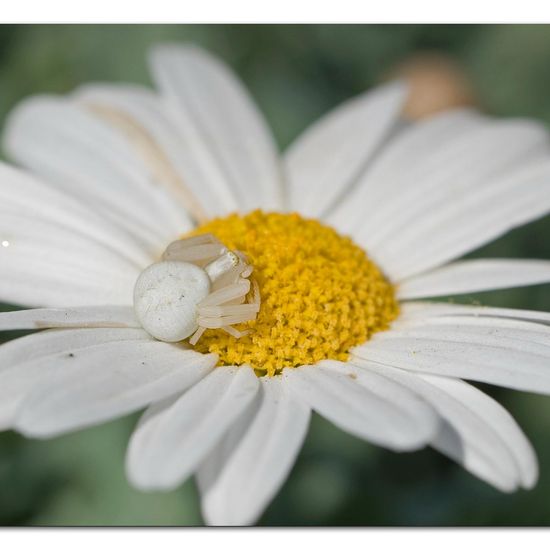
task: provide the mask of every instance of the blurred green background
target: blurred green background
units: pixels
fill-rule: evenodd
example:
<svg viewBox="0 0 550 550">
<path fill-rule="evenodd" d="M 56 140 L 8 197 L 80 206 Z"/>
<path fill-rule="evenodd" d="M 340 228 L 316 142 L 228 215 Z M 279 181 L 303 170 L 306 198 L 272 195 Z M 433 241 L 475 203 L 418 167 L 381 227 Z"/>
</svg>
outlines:
<svg viewBox="0 0 550 550">
<path fill-rule="evenodd" d="M 194 41 L 222 57 L 234 68 L 250 88 L 273 127 L 281 147 L 285 146 L 306 126 L 337 103 L 379 82 L 394 66 L 420 50 L 447 52 L 463 65 L 472 82 L 484 110 L 500 116 L 529 116 L 550 124 L 550 26 L 377 25 L 287 25 L 51 26 L 24 26 L 0 26 L 0 121 L 23 96 L 40 93 L 63 93 L 82 83 L 95 80 L 149 83 L 144 57 L 148 45 L 163 40 Z M 512 412 L 536 448 L 541 466 L 540 482 L 534 490 L 504 496 L 432 450 L 397 455 L 370 445 L 345 434 L 316 416 L 313 420 L 309 435 L 289 480 L 262 517 L 261 525 L 425 525 L 550 525 L 550 398 L 483 386 Z M 197 494 L 193 480 L 171 493 L 142 494 L 130 488 L 124 478 L 123 465 L 126 442 L 138 415 L 49 441 L 29 441 L 11 432 L 0 434 L 0 525 L 201 525 Z M 550 218 L 520 229 L 472 255 L 550 258 Z M 463 297 L 461 301 L 550 311 L 550 285 Z"/>
</svg>

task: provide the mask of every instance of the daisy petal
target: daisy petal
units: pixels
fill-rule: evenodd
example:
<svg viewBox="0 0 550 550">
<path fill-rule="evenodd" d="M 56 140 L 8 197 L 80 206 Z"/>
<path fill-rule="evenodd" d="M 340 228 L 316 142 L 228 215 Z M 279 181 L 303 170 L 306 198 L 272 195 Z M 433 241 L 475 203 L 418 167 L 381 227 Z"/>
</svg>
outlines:
<svg viewBox="0 0 550 550">
<path fill-rule="evenodd" d="M 401 304 L 400 322 L 405 322 L 410 321 L 414 323 L 426 319 L 445 317 L 453 317 L 457 316 L 462 317 L 476 318 L 493 317 L 528 321 L 541 324 L 550 324 L 550 313 L 530 310 L 525 310 L 456 304 L 451 304 L 431 302 L 412 302 Z"/>
<path fill-rule="evenodd" d="M 137 240 L 114 223 L 110 222 L 97 213 L 90 206 L 34 177 L 29 173 L 0 162 L 0 178 L 3 184 L 0 188 L 0 215 L 16 215 L 20 217 L 22 225 L 38 220 L 50 223 L 71 233 L 75 233 L 104 247 L 138 267 L 149 264 L 151 258 Z M 3 229 L 17 234 L 16 228 Z M 5 234 L 3 240 L 8 241 Z"/>
<path fill-rule="evenodd" d="M 0 330 L 40 329 L 47 328 L 82 328 L 107 327 L 130 328 L 139 328 L 140 326 L 135 317 L 133 308 L 128 306 L 95 306 L 70 309 L 35 309 L 0 313 Z"/>
<path fill-rule="evenodd" d="M 478 335 L 477 340 L 482 343 L 491 341 L 486 339 L 486 335 L 523 340 L 535 344 L 548 345 L 548 338 L 550 334 L 550 328 L 544 323 L 529 319 L 515 318 L 509 316 L 483 315 L 441 315 L 406 317 L 400 318 L 392 323 L 393 336 L 400 337 L 416 337 L 423 338 L 427 336 L 447 338 L 455 330 L 457 325 L 461 326 L 459 333 Z M 380 334 L 378 338 L 383 339 L 388 338 L 389 334 Z M 458 333 L 458 341 L 462 341 Z M 517 310 L 508 310 L 512 312 Z"/>
<path fill-rule="evenodd" d="M 448 318 L 440 317 L 423 319 L 419 317 L 414 321 L 396 322 L 391 331 L 376 334 L 367 344 L 353 349 L 351 353 L 362 358 L 427 374 L 435 374 L 479 381 L 516 389 L 550 394 L 550 372 L 548 368 L 550 357 L 550 347 L 549 343 L 550 327 L 536 323 L 505 318 L 453 316 Z"/>
<path fill-rule="evenodd" d="M 520 487 L 533 488 L 538 476 L 538 468 L 536 456 L 529 442 L 515 421 L 505 409 L 487 395 L 465 382 L 437 376 L 417 375 L 394 368 L 368 362 L 357 362 L 358 366 L 372 372 L 387 376 L 406 385 L 429 402 L 445 420 L 432 443 L 435 448 L 459 463 L 470 472 L 503 491 L 510 492 Z"/>
<path fill-rule="evenodd" d="M 63 352 L 67 353 L 84 348 L 112 342 L 141 340 L 146 341 L 154 341 L 143 329 L 127 328 L 78 328 L 76 329 L 48 330 L 14 339 L 0 346 L 0 372 L 14 368 L 20 364 L 32 361 L 36 359 L 44 359 L 51 355 L 61 356 Z"/>
<path fill-rule="evenodd" d="M 432 438 L 437 426 L 437 419 L 432 410 L 410 390 L 390 380 L 372 373 L 366 374 L 349 364 L 326 360 L 314 365 L 285 370 L 284 375 L 288 378 L 289 386 L 299 399 L 307 403 L 317 412 L 345 431 L 379 445 L 398 451 L 413 450 L 423 446 Z"/>
<path fill-rule="evenodd" d="M 289 181 L 289 196 L 290 208 L 310 217 L 321 217 L 330 208 L 332 204 L 354 184 L 367 163 L 376 152 L 397 122 L 398 116 L 406 97 L 407 88 L 400 83 L 391 83 L 346 102 L 313 125 L 291 145 L 285 154 L 285 166 Z"/>
<path fill-rule="evenodd" d="M 487 177 L 476 192 L 467 191 L 460 195 L 450 191 L 444 204 L 436 206 L 428 213 L 420 213 L 415 223 L 384 238 L 383 244 L 370 247 L 395 282 L 433 268 L 473 250 L 491 241 L 513 229 L 548 214 L 550 210 L 550 161 L 545 154 L 542 160 L 530 162 L 526 160 L 513 169 L 492 178 Z M 506 153 L 500 152 L 499 157 L 506 158 Z M 450 229 L 443 231 L 438 230 L 444 226 Z M 392 242 L 391 247 L 386 246 L 388 242 Z"/>
<path fill-rule="evenodd" d="M 160 246 L 191 227 L 185 212 L 153 181 L 146 164 L 123 136 L 99 118 L 67 99 L 55 97 L 38 96 L 22 102 L 9 116 L 4 136 L 4 145 L 9 155 L 22 165 L 41 175 L 52 185 L 75 198 L 90 205 L 105 218 L 132 232 L 151 248 Z"/>
<path fill-rule="evenodd" d="M 203 514 L 208 524 L 217 525 L 246 525 L 256 521 L 286 478 L 296 458 L 306 434 L 310 416 L 310 409 L 293 398 L 285 381 L 280 377 L 261 378 L 260 395 L 213 452 L 198 472 L 198 480 L 201 493 Z"/>
<path fill-rule="evenodd" d="M 121 231 L 105 222 L 91 211 L 76 201 L 47 186 L 21 171 L 0 163 L 0 177 L 4 184 L 0 189 L 0 277 L 2 283 L 0 290 L 0 300 L 27 305 L 64 306 L 88 304 L 132 304 L 131 291 L 141 267 L 151 262 L 150 257 L 131 242 Z"/>
<path fill-rule="evenodd" d="M 412 176 L 419 182 L 439 165 L 433 153 L 443 142 L 448 149 L 450 144 L 484 125 L 486 119 L 469 109 L 457 109 L 433 116 L 424 122 L 405 126 L 386 145 L 361 177 L 356 185 L 333 210 L 328 216 L 328 221 L 342 232 L 355 234 L 379 231 L 380 220 L 384 221 L 384 228 L 390 220 L 379 217 L 378 211 L 389 207 L 388 201 L 394 204 L 399 194 L 408 188 Z M 426 156 L 426 151 L 433 152 Z M 375 225 L 372 220 L 379 220 Z"/>
<path fill-rule="evenodd" d="M 528 489 L 534 487 L 538 478 L 538 467 L 536 455 L 531 445 L 513 418 L 501 405 L 479 390 L 463 381 L 433 376 L 424 376 L 424 379 L 437 388 L 445 392 L 462 405 L 475 413 L 476 425 L 471 433 L 468 426 L 464 426 L 465 416 L 463 410 L 458 411 L 452 416 L 447 414 L 452 431 L 445 426 L 433 443 L 434 447 L 463 465 L 467 470 L 503 490 L 514 490 L 519 486 Z M 505 464 L 512 458 L 517 472 L 514 485 L 510 485 L 504 480 L 496 479 Z M 489 435 L 490 431 L 497 434 L 500 444 L 494 441 L 494 436 Z M 503 449 L 508 453 L 508 460 L 503 459 Z M 452 430 L 458 437 L 453 437 Z"/>
<path fill-rule="evenodd" d="M 237 202 L 238 210 L 245 211 L 257 208 L 276 209 L 282 207 L 282 185 L 275 144 L 267 125 L 245 89 L 225 65 L 205 51 L 193 46 L 163 45 L 154 48 L 151 53 L 150 64 L 154 79 L 170 106 L 170 116 L 176 121 L 186 144 L 193 149 L 188 158 L 194 163 L 193 171 L 203 175 L 200 181 L 229 190 Z"/>
<path fill-rule="evenodd" d="M 456 200 L 460 193 L 467 193 L 475 190 L 486 178 L 505 175 L 506 171 L 547 158 L 548 134 L 542 125 L 530 121 L 520 120 L 496 121 L 476 114 L 469 122 L 463 121 L 457 127 L 458 132 L 451 136 L 444 136 L 438 144 L 431 143 L 432 155 L 423 154 L 424 159 L 419 159 L 417 170 L 422 178 L 418 185 L 409 185 L 398 190 L 399 182 L 392 182 L 395 191 L 402 191 L 397 197 L 383 208 L 384 214 L 392 216 L 392 223 L 379 225 L 384 218 L 382 212 L 377 212 L 375 218 L 362 227 L 363 234 L 371 233 L 370 244 L 383 242 L 384 236 L 395 232 L 396 228 L 408 227 L 410 220 L 418 218 L 420 214 L 429 214 L 434 205 L 439 205 L 448 201 L 452 197 Z M 404 173 L 402 177 L 410 178 L 411 174 Z"/>
<path fill-rule="evenodd" d="M 431 269 L 474 249 L 516 227 L 550 212 L 550 161 L 548 157 L 548 134 L 541 126 L 526 121 L 482 122 L 477 119 L 459 132 L 441 136 L 428 147 L 431 153 L 410 158 L 408 163 L 399 164 L 401 171 L 395 180 L 387 179 L 395 170 L 391 144 L 366 175 L 358 191 L 347 199 L 348 208 L 344 205 L 333 215 L 337 227 L 352 232 L 356 241 L 372 254 L 394 282 Z M 401 138 L 395 140 L 394 148 L 422 132 L 423 123 L 404 132 Z M 441 116 L 452 118 L 453 114 Z M 414 180 L 416 185 L 407 185 Z"/>
<path fill-rule="evenodd" d="M 453 263 L 427 273 L 403 281 L 398 285 L 397 296 L 401 299 L 411 299 L 440 296 L 446 296 L 505 288 L 533 285 L 550 282 L 550 261 L 538 260 L 524 260 L 484 259 L 482 260 L 470 260 Z"/>
<path fill-rule="evenodd" d="M 142 156 L 146 158 L 151 171 L 157 175 L 156 179 L 163 185 L 174 199 L 181 204 L 196 223 L 202 223 L 213 217 L 219 216 L 238 209 L 237 201 L 231 190 L 226 186 L 225 181 L 218 178 L 210 179 L 208 173 L 204 174 L 204 168 L 195 155 L 196 142 L 190 142 L 186 125 L 179 124 L 171 106 L 152 91 L 139 86 L 96 84 L 83 86 L 73 94 L 77 102 L 126 134 L 133 143 L 139 143 Z"/>
<path fill-rule="evenodd" d="M 0 247 L 0 279 L 2 283 L 0 291 L 0 301 L 32 306 L 41 305 L 48 307 L 109 304 L 118 305 L 128 305 L 133 303 L 133 288 L 139 273 L 138 268 L 115 256 L 103 246 L 49 223 L 30 218 L 22 220 L 20 216 L 3 214 L 0 218 L 0 231 L 7 246 Z"/>
<path fill-rule="evenodd" d="M 16 339 L 0 346 L 0 429 L 6 429 L 12 425 L 16 409 L 26 395 L 42 382 L 55 376 L 58 371 L 72 366 L 68 359 L 73 359 L 76 351 L 112 342 L 121 342 L 150 341 L 151 337 L 145 331 L 138 329 L 114 329 L 110 328 L 92 329 L 79 329 L 49 330 Z"/>
<path fill-rule="evenodd" d="M 115 342 L 84 349 L 61 357 L 48 357 L 41 361 L 43 368 L 50 368 L 52 362 L 64 361 L 65 368 L 58 370 L 54 376 L 37 384 L 34 390 L 23 400 L 16 414 L 15 429 L 26 435 L 36 437 L 49 437 L 102 422 L 134 411 L 182 391 L 197 382 L 211 370 L 217 361 L 217 356 L 200 354 L 177 345 L 171 345 L 156 341 L 140 342 Z"/>
<path fill-rule="evenodd" d="M 181 397 L 171 400 L 168 404 L 154 405 L 144 415 L 131 438 L 127 458 L 127 470 L 128 476 L 133 485 L 144 490 L 159 489 L 170 490 L 176 487 L 192 474 L 199 463 L 221 438 L 256 395 L 259 387 L 258 378 L 250 367 L 218 367 L 189 390 Z"/>
</svg>

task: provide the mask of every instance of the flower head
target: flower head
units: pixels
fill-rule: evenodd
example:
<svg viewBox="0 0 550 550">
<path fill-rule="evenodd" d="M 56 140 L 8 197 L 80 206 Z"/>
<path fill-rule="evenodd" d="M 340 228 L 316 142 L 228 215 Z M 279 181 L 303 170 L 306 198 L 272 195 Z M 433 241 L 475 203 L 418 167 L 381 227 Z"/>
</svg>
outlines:
<svg viewBox="0 0 550 550">
<path fill-rule="evenodd" d="M 535 453 L 516 423 L 500 405 L 463 379 L 550 394 L 550 314 L 415 300 L 550 281 L 550 261 L 508 259 L 456 260 L 466 253 L 550 211 L 550 151 L 547 132 L 531 121 L 496 121 L 467 108 L 444 112 L 422 121 L 404 123 L 401 116 L 408 89 L 401 83 L 390 83 L 347 102 L 312 126 L 279 158 L 270 131 L 240 83 L 221 62 L 195 47 L 167 45 L 154 48 L 150 60 L 157 91 L 126 85 L 88 85 L 65 97 L 37 97 L 24 101 L 9 117 L 4 141 L 6 152 L 21 168 L 0 164 L 0 300 L 38 308 L 0 314 L 0 329 L 47 329 L 0 346 L 0 426 L 33 437 L 48 437 L 147 408 L 128 443 L 127 471 L 130 482 L 143 490 L 173 489 L 194 473 L 198 479 L 205 521 L 212 524 L 247 524 L 256 521 L 287 476 L 304 439 L 312 409 L 350 433 L 394 451 L 409 451 L 430 445 L 502 491 L 533 487 L 538 476 Z"/>
</svg>

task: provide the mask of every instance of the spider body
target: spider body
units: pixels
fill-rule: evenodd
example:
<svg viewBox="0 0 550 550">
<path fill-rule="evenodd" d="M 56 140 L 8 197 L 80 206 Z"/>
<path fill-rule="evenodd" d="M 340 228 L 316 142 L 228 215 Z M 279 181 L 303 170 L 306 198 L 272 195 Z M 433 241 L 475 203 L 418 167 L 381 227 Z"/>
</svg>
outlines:
<svg viewBox="0 0 550 550">
<path fill-rule="evenodd" d="M 134 289 L 134 308 L 138 319 L 145 330 L 159 341 L 174 342 L 188 339 L 193 346 L 207 329 L 221 329 L 238 338 L 246 334 L 231 326 L 255 319 L 260 307 L 260 298 L 257 282 L 248 280 L 253 270 L 242 253 L 229 250 L 211 234 L 207 234 L 176 241 L 170 244 L 164 253 L 161 261 L 151 265 L 140 274 Z"/>
</svg>

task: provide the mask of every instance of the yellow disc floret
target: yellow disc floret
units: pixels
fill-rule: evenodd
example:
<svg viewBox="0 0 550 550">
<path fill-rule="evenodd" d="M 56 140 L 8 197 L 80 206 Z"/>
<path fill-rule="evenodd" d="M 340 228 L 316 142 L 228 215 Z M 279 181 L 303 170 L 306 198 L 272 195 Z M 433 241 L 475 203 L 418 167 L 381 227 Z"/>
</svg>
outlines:
<svg viewBox="0 0 550 550">
<path fill-rule="evenodd" d="M 241 328 L 253 330 L 239 340 L 220 330 L 207 330 L 196 346 L 197 351 L 218 353 L 220 365 L 250 364 L 258 374 L 277 375 L 283 368 L 311 364 L 324 359 L 347 360 L 349 349 L 368 340 L 373 333 L 386 329 L 399 312 L 393 287 L 361 248 L 332 229 L 316 221 L 303 218 L 297 214 L 266 213 L 256 211 L 244 216 L 234 214 L 224 218 L 215 219 L 199 227 L 193 234 L 212 233 L 229 248 L 243 251 L 254 268 L 253 276 L 259 284 L 261 295 L 261 308 L 256 320 L 244 324 Z"/>
</svg>

